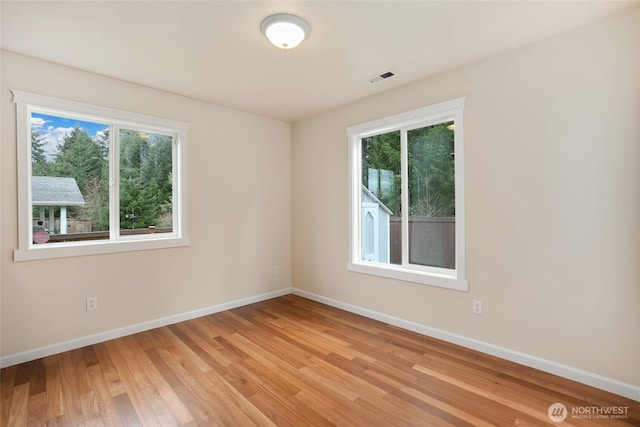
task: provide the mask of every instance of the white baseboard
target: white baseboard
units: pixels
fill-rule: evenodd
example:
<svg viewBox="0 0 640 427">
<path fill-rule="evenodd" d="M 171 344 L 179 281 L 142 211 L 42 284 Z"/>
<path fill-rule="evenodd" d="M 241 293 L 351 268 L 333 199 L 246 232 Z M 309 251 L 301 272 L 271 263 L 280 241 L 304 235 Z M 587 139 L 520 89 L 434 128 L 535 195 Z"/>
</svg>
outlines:
<svg viewBox="0 0 640 427">
<path fill-rule="evenodd" d="M 296 295 L 373 319 L 441 340 L 514 362 L 600 389 L 640 402 L 640 387 L 549 360 L 526 354 L 495 345 L 434 328 L 342 302 L 294 288 L 291 292 Z"/>
<path fill-rule="evenodd" d="M 201 309 L 191 311 L 158 319 L 83 337 L 7 356 L 0 358 L 0 368 L 2 368 L 38 359 L 44 357 L 94 344 L 164 326 L 208 315 L 292 293 L 290 287 L 279 290 L 237 300 Z"/>
</svg>

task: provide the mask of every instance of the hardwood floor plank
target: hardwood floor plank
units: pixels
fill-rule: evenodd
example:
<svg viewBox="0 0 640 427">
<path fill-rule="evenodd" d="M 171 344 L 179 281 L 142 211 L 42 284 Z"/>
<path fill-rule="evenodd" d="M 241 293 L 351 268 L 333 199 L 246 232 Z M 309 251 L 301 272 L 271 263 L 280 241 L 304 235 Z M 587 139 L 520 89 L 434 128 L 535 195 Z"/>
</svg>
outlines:
<svg viewBox="0 0 640 427">
<path fill-rule="evenodd" d="M 387 399 L 398 401 L 396 405 L 400 406 L 402 403 L 407 404 L 407 399 L 404 394 L 415 397 L 432 408 L 437 408 L 448 412 L 460 419 L 465 420 L 473 418 L 478 421 L 476 425 L 481 425 L 483 421 L 478 418 L 473 417 L 466 413 L 450 405 L 445 401 L 430 396 L 407 384 L 401 383 L 387 376 L 372 370 L 367 370 L 366 374 L 373 384 L 382 384 L 381 388 L 384 388 L 384 385 L 388 385 L 388 394 Z"/>
<path fill-rule="evenodd" d="M 96 353 L 95 348 L 92 344 L 91 346 L 87 346 L 82 348 L 82 351 L 84 363 L 87 368 L 91 368 L 91 367 L 99 364 L 99 361 Z"/>
<path fill-rule="evenodd" d="M 367 367 L 363 374 L 371 382 L 388 391 L 390 395 L 394 395 L 404 401 L 419 407 L 420 402 L 424 402 L 435 408 L 443 409 L 446 407 L 457 408 L 451 412 L 458 411 L 462 402 L 464 413 L 493 425 L 504 425 L 511 424 L 511 409 L 503 406 L 497 405 L 485 398 L 455 387 L 447 387 L 446 383 L 431 381 L 427 387 L 423 381 L 418 382 L 418 377 L 407 380 L 405 375 L 398 374 L 399 371 L 376 363 L 373 367 Z"/>
<path fill-rule="evenodd" d="M 262 327 L 251 331 L 247 331 L 245 335 L 247 339 L 261 347 L 265 353 L 265 357 L 269 357 L 279 366 L 286 364 L 294 368 L 300 368 L 306 365 L 311 355 L 300 348 L 282 339 L 278 331 L 275 331 L 270 328 Z"/>
<path fill-rule="evenodd" d="M 372 411 L 371 409 L 365 406 L 360 405 L 358 401 L 348 402 L 350 401 L 343 401 L 338 404 L 334 410 L 341 420 L 338 425 L 342 424 L 367 427 L 368 426 L 377 426 L 394 425 L 399 426 L 403 424 L 396 422 L 390 424 L 385 420 L 386 414 L 378 409 Z M 430 424 L 433 425 L 445 425 L 450 426 L 452 425 L 441 422 L 438 424 Z"/>
<path fill-rule="evenodd" d="M 208 394 L 203 388 L 191 386 L 191 388 L 182 383 L 173 388 L 179 397 L 184 405 L 188 408 L 192 417 L 197 424 L 205 426 L 214 425 L 220 426 L 225 425 L 225 417 L 218 414 L 222 411 L 215 407 L 215 404 L 211 404 Z"/>
<path fill-rule="evenodd" d="M 162 359 L 180 380 L 187 389 L 189 394 L 197 404 L 199 408 L 203 408 L 208 414 L 212 424 L 219 425 L 235 425 L 232 418 L 225 410 L 225 408 L 217 398 L 210 393 L 211 383 L 202 372 L 183 363 L 180 357 L 176 355 L 176 349 L 164 349 L 158 352 Z M 181 401 L 185 402 L 184 397 Z"/>
<path fill-rule="evenodd" d="M 14 387 L 12 396 L 7 425 L 10 427 L 15 426 L 23 426 L 27 424 L 28 416 L 29 393 L 30 385 L 28 382 L 24 382 Z"/>
<path fill-rule="evenodd" d="M 92 425 L 101 424 L 100 415 L 100 408 L 99 408 L 95 392 L 93 390 L 91 391 L 80 395 L 79 398 L 80 402 L 80 406 L 82 413 L 85 425 Z"/>
<path fill-rule="evenodd" d="M 459 419 L 471 425 L 482 427 L 491 426 L 492 424 L 481 419 L 445 402 L 434 398 L 416 389 L 408 387 L 402 387 L 400 390 L 407 394 L 412 396 L 431 406 L 439 409 L 454 416 Z"/>
<path fill-rule="evenodd" d="M 425 374 L 436 378 L 465 390 L 469 391 L 477 395 L 485 397 L 493 401 L 515 409 L 521 412 L 537 418 L 541 422 L 548 423 L 549 419 L 547 413 L 547 408 L 538 408 L 530 407 L 499 395 L 498 394 L 487 389 L 481 388 L 462 381 L 458 380 L 451 376 L 437 372 L 425 366 L 415 365 L 414 369 Z M 573 425 L 568 423 L 565 425 Z"/>
<path fill-rule="evenodd" d="M 300 404 L 299 406 L 294 404 L 289 400 L 276 399 L 274 396 L 266 394 L 257 394 L 251 397 L 252 404 L 266 416 L 272 423 L 272 425 L 280 427 L 283 426 L 299 427 L 306 426 L 312 427 L 319 426 L 328 426 L 332 425 L 327 419 L 321 416 L 306 405 Z M 304 407 L 304 411 L 298 411 L 297 407 Z"/>
<path fill-rule="evenodd" d="M 34 361 L 28 362 L 18 365 L 16 370 L 14 384 L 16 387 L 23 384 L 29 383 L 31 379 L 31 372 Z"/>
<path fill-rule="evenodd" d="M 135 337 L 128 337 L 127 344 L 127 348 L 132 352 L 125 356 L 133 359 L 138 363 L 134 369 L 140 369 L 145 371 L 146 375 L 150 382 L 153 390 L 149 387 L 151 393 L 155 393 L 163 401 L 157 403 L 157 408 L 156 413 L 158 416 L 160 410 L 164 419 L 169 419 L 169 415 L 164 413 L 166 408 L 179 425 L 187 425 L 194 421 L 190 413 L 182 403 L 171 387 L 164 379 L 153 363 L 135 340 Z"/>
<path fill-rule="evenodd" d="M 120 426 L 121 423 L 108 387 L 105 376 L 94 349 L 93 355 L 94 353 L 96 356 L 97 363 L 88 367 L 88 373 L 90 382 L 95 394 L 95 399 L 97 407 L 97 411 L 99 418 L 105 426 Z"/>
<path fill-rule="evenodd" d="M 284 424 L 298 426 L 304 425 L 319 426 L 327 424 L 327 419 L 313 409 L 306 406 L 294 398 L 300 389 L 287 380 L 287 376 L 281 375 L 281 371 L 275 369 L 265 371 L 263 366 L 259 362 L 249 359 L 244 362 L 243 367 L 258 391 L 248 399 L 263 412 L 275 423 L 280 426 Z"/>
<path fill-rule="evenodd" d="M 523 366 L 295 296 L 284 296 L 78 349 L 0 370 L 0 426 L 37 426 L 314 426 L 524 426 L 557 425 L 546 415 L 551 403 L 563 403 L 570 413 L 561 426 L 640 426 L 640 403 Z M 625 409 L 627 418 L 572 417 L 572 407 L 604 408 L 616 406 Z"/>
<path fill-rule="evenodd" d="M 109 355 L 107 348 L 107 343 L 101 343 L 93 346 L 94 352 L 98 360 L 99 365 L 106 384 L 112 397 L 114 397 L 125 393 L 124 386 L 123 386 L 118 373 Z"/>
<path fill-rule="evenodd" d="M 43 359 L 38 359 L 34 361 L 33 360 L 32 365 L 30 383 L 30 395 L 33 396 L 41 394 L 46 391 L 46 368 Z"/>
<path fill-rule="evenodd" d="M 383 421 L 383 425 L 400 425 L 404 426 L 425 425 L 452 425 L 458 427 L 473 427 L 473 424 L 466 422 L 454 414 L 445 411 L 436 406 L 428 404 L 424 402 L 411 402 L 393 395 L 390 395 L 374 403 L 360 399 L 356 402 L 364 409 L 379 414 Z"/>
<path fill-rule="evenodd" d="M 202 375 L 203 381 L 207 386 L 208 393 L 220 406 L 225 415 L 229 417 L 231 425 L 247 426 L 252 425 L 272 425 L 268 417 L 257 410 L 258 409 L 235 388 L 214 371 L 210 371 Z"/>
<path fill-rule="evenodd" d="M 302 390 L 293 397 L 304 405 L 319 414 L 331 425 L 339 425 L 341 420 L 335 412 L 336 405 L 338 404 L 329 399 L 326 399 L 324 395 L 317 393 L 309 392 L 309 390 Z"/>
<path fill-rule="evenodd" d="M 273 369 L 279 365 L 270 359 L 261 348 L 246 338 L 239 334 L 233 334 L 227 337 L 228 342 L 242 352 L 247 355 L 247 359 L 253 359 L 269 370 Z"/>
<path fill-rule="evenodd" d="M 176 331 L 177 336 L 186 343 L 188 343 L 189 347 L 209 366 L 213 369 L 223 369 L 233 363 L 228 359 L 219 351 L 224 348 L 215 341 L 216 336 L 210 336 L 200 327 L 195 324 L 190 322 L 177 325 L 178 327 Z"/>
<path fill-rule="evenodd" d="M 462 364 L 458 361 L 453 359 L 435 358 L 432 356 L 428 356 L 418 363 L 426 366 L 438 373 L 447 375 L 451 378 L 479 389 L 495 390 L 495 395 L 513 402 L 510 407 L 516 407 L 516 404 L 530 407 L 535 406 L 546 408 L 550 405 L 549 396 L 537 393 L 535 389 L 524 389 L 519 385 L 506 382 L 499 377 L 499 372 L 481 366 L 477 367 L 467 364 Z M 465 393 L 462 391 L 456 391 L 453 397 Z M 444 380 L 445 384 L 451 384 L 451 380 Z M 421 383 L 419 379 L 416 383 Z M 467 389 L 466 392 L 471 391 Z"/>
<path fill-rule="evenodd" d="M 67 425 L 64 420 L 64 416 L 60 416 L 55 418 L 47 420 L 46 426 L 49 427 L 64 427 Z"/>
<path fill-rule="evenodd" d="M 30 427 L 42 426 L 46 424 L 46 393 L 44 392 L 34 395 L 30 393 L 28 405 L 28 413 L 27 426 Z"/>
<path fill-rule="evenodd" d="M 156 426 L 161 426 L 155 415 L 150 402 L 145 399 L 144 388 L 149 386 L 149 382 L 146 378 L 144 371 L 130 369 L 129 362 L 120 352 L 120 348 L 126 346 L 122 340 L 114 340 L 104 343 L 114 367 L 117 370 L 119 378 L 125 391 L 126 399 L 121 399 L 127 410 L 127 403 L 132 406 L 137 416 L 145 425 Z"/>
<path fill-rule="evenodd" d="M 71 362 L 73 367 L 73 372 L 75 379 L 75 383 L 77 390 L 79 394 L 84 394 L 88 393 L 92 390 L 88 376 L 87 367 L 84 356 L 85 352 L 83 348 L 70 351 L 71 358 Z"/>
<path fill-rule="evenodd" d="M 359 396 L 358 394 L 339 383 L 326 380 L 323 373 L 319 373 L 314 369 L 308 366 L 306 366 L 298 370 L 299 373 L 309 385 L 317 390 L 321 390 L 332 398 L 337 401 L 341 401 L 345 399 L 351 401 L 355 401 Z"/>
<path fill-rule="evenodd" d="M 12 366 L 0 370 L 0 426 L 7 426 L 11 407 L 12 397 L 14 390 L 15 378 L 17 370 L 17 366 Z"/>
<path fill-rule="evenodd" d="M 155 389 L 149 387 L 145 387 L 140 390 L 142 396 L 148 403 L 156 417 L 160 425 L 169 427 L 174 426 L 179 426 L 178 422 L 165 403 L 160 397 Z M 191 420 L 193 419 L 189 416 Z"/>
<path fill-rule="evenodd" d="M 179 330 L 176 325 L 172 325 L 161 329 L 165 336 L 171 343 L 174 346 L 184 355 L 189 358 L 190 362 L 197 366 L 200 371 L 204 373 L 210 370 L 210 366 L 201 359 L 189 346 L 189 345 L 178 336 L 176 334 Z"/>
<path fill-rule="evenodd" d="M 84 418 L 82 411 L 80 396 L 76 381 L 75 368 L 73 362 L 73 352 L 68 352 L 60 354 L 60 380 L 63 408 L 64 422 L 72 426 L 77 426 L 83 424 Z"/>
<path fill-rule="evenodd" d="M 47 422 L 63 415 L 63 399 L 60 375 L 60 368 L 59 361 L 60 359 L 58 355 L 45 358 L 44 363 L 46 371 L 46 382 L 45 386 L 46 394 L 46 418 Z"/>
<path fill-rule="evenodd" d="M 126 393 L 122 393 L 112 398 L 115 405 L 116 410 L 123 426 L 132 427 L 142 427 L 143 425 L 139 418 L 135 409 Z"/>
<path fill-rule="evenodd" d="M 348 389 L 353 392 L 360 398 L 366 400 L 375 401 L 380 399 L 388 394 L 385 390 L 379 388 L 363 379 L 344 370 L 336 367 L 336 366 L 322 359 L 312 358 L 308 367 L 326 379 Z"/>
</svg>

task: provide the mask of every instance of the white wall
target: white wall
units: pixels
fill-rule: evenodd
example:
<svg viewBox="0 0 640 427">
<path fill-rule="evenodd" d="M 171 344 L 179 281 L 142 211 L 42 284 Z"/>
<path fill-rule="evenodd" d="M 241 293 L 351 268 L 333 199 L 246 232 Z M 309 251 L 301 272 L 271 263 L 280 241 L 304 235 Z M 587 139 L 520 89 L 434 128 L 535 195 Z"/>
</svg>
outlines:
<svg viewBox="0 0 640 427">
<path fill-rule="evenodd" d="M 513 53 L 417 82 L 325 113 L 294 124 L 292 142 L 293 252 L 293 285 L 300 290 L 565 365 L 633 385 L 640 385 L 640 76 L 640 9 L 635 10 Z M 471 292 L 465 293 L 348 272 L 348 172 L 346 127 L 462 96 L 466 97 L 465 138 L 468 276 Z M 484 316 L 471 314 L 471 300 L 483 299 Z"/>
<path fill-rule="evenodd" d="M 213 105 L 2 51 L 1 103 L 2 116 L 0 232 L 1 353 L 3 357 L 82 337 L 291 287 L 290 124 Z M 189 123 L 187 154 L 188 222 L 191 247 L 27 262 L 12 262 L 12 251 L 17 248 L 17 207 L 15 105 L 11 103 L 11 88 L 118 109 L 180 120 Z M 86 296 L 98 296 L 98 311 L 85 312 Z M 277 264 L 281 274 L 274 277 L 272 267 Z"/>
</svg>

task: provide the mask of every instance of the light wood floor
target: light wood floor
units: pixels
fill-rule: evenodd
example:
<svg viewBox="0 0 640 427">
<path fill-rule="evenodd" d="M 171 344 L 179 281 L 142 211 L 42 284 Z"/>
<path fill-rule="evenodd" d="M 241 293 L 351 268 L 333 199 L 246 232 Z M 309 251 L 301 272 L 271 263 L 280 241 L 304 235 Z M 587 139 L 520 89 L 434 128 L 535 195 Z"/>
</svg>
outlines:
<svg viewBox="0 0 640 427">
<path fill-rule="evenodd" d="M 159 425 L 292 426 L 382 426 L 589 425 L 640 425 L 640 403 L 493 357 L 462 348 L 291 295 L 79 349 L 1 370 L 1 426 Z M 571 413 L 573 407 L 614 407 L 628 407 L 626 419 L 575 419 Z M 556 401 L 567 406 L 568 418 L 561 424 L 552 423 L 546 411 Z"/>
</svg>

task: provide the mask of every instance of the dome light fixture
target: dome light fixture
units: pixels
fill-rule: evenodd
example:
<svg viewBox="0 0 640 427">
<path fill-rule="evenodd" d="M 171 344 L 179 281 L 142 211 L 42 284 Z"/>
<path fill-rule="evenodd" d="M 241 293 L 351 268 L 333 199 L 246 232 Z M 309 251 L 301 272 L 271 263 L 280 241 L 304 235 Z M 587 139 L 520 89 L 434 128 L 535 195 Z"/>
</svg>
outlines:
<svg viewBox="0 0 640 427">
<path fill-rule="evenodd" d="M 308 35 L 310 31 L 310 27 L 306 21 L 299 17 L 291 14 L 277 14 L 266 17 L 262 22 L 260 27 L 264 35 L 277 47 L 283 49 L 292 49 L 299 45 Z"/>
</svg>

